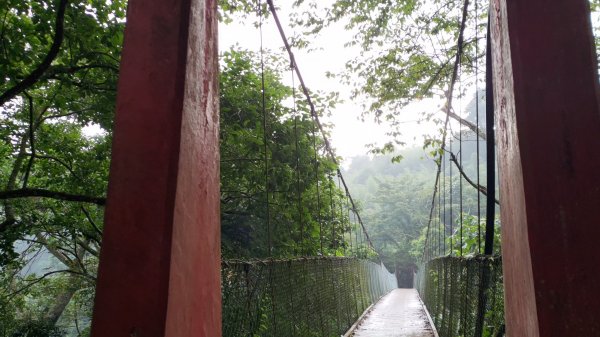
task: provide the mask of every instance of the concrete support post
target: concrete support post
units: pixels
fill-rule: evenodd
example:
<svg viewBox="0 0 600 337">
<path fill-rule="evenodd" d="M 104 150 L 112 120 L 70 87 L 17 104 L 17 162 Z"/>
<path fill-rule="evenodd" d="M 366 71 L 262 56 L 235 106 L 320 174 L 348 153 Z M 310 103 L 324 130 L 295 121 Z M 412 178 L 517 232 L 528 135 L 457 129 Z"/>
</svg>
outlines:
<svg viewBox="0 0 600 337">
<path fill-rule="evenodd" d="M 91 336 L 197 337 L 202 336 L 213 337 L 221 335 L 219 189 L 218 87 L 217 35 L 216 0 L 129 0 L 127 22 L 119 83 L 108 197 Z"/>
<path fill-rule="evenodd" d="M 587 0 L 491 0 L 491 20 L 498 159 L 501 187 L 502 248 L 505 280 L 507 336 L 600 336 L 600 288 L 597 283 L 600 278 L 600 225 L 598 213 L 600 205 L 600 122 L 598 72 Z"/>
</svg>

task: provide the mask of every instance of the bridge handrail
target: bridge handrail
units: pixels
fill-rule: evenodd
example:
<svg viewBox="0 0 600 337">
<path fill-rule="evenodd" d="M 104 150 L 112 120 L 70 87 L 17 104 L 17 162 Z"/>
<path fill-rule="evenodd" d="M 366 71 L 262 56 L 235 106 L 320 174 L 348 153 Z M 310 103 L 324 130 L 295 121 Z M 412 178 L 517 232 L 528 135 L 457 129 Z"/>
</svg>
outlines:
<svg viewBox="0 0 600 337">
<path fill-rule="evenodd" d="M 479 255 L 468 257 L 446 256 L 432 259 L 420 267 L 417 275 L 416 286 L 434 322 L 440 337 L 450 337 L 454 336 L 477 337 L 488 336 L 497 337 L 504 336 L 504 312 L 502 266 L 501 256 L 493 256 Z"/>
<path fill-rule="evenodd" d="M 316 336 L 329 337 L 342 335 L 368 307 L 397 286 L 396 276 L 386 269 L 384 265 L 370 261 L 349 257 L 302 257 L 287 259 L 241 260 L 225 260 L 222 264 L 223 336 Z"/>
</svg>

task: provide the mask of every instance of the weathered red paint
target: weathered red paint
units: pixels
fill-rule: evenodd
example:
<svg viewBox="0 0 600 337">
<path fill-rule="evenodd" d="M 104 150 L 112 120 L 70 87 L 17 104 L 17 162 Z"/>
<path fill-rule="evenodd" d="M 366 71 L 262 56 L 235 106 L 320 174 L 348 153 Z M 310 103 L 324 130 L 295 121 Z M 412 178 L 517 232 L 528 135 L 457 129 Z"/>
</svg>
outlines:
<svg viewBox="0 0 600 337">
<path fill-rule="evenodd" d="M 542 0 L 492 0 L 492 26 L 496 123 L 502 207 L 503 260 L 504 264 L 507 336 L 600 336 L 600 288 L 599 247 L 600 229 L 597 212 L 600 204 L 600 184 L 597 177 L 600 170 L 600 110 L 598 106 L 598 74 L 587 0 L 546 1 Z"/>
<path fill-rule="evenodd" d="M 92 330 L 92 336 L 169 336 L 176 337 L 221 336 L 219 196 L 218 83 L 216 1 L 212 0 L 130 0 L 119 84 L 115 128 L 103 243 L 101 254 Z"/>
</svg>

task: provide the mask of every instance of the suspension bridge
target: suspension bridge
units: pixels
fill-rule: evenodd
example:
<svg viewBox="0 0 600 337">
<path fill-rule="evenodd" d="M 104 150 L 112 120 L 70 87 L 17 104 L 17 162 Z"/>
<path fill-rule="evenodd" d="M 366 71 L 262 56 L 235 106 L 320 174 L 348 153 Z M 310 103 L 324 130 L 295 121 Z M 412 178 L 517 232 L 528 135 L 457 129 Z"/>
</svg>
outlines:
<svg viewBox="0 0 600 337">
<path fill-rule="evenodd" d="M 490 5 L 486 69 L 487 186 L 469 181 L 485 197 L 487 217 L 484 229 L 478 219 L 477 251 L 470 257 L 463 252 L 462 220 L 455 232 L 452 195 L 452 174 L 457 174 L 463 189 L 461 139 L 455 151 L 446 119 L 423 251 L 413 289 L 398 288 L 399 272 L 390 273 L 379 259 L 332 151 L 272 0 L 266 2 L 290 58 L 291 72 L 299 81 L 312 125 L 313 147 L 319 142 L 335 168 L 327 169 L 314 160 L 314 175 L 324 174 L 331 183 L 337 177 L 341 197 L 328 193 L 334 184 L 318 182 L 315 218 L 320 230 L 311 237 L 299 226 L 289 232 L 301 242 L 315 239 L 320 247 L 314 255 L 299 251 L 296 257 L 278 256 L 277 232 L 284 230 L 270 219 L 277 210 L 268 197 L 281 191 L 269 190 L 269 173 L 273 165 L 268 146 L 264 72 L 262 82 L 264 188 L 268 250 L 266 256 L 250 260 L 222 260 L 220 255 L 219 118 L 217 27 L 216 0 L 143 1 L 130 0 L 120 77 L 108 197 L 92 328 L 92 336 L 441 336 L 594 336 L 599 334 L 600 293 L 594 285 L 600 271 L 595 265 L 600 253 L 591 250 L 600 231 L 590 216 L 600 202 L 600 188 L 589 179 L 600 171 L 600 153 L 597 63 L 589 21 L 589 4 L 584 0 L 558 2 L 493 0 Z M 495 142 L 498 149 L 502 227 L 502 258 L 494 254 L 495 184 Z M 444 111 L 450 117 L 454 87 L 460 69 L 465 25 L 470 1 L 465 1 L 451 80 Z M 330 217 L 322 215 L 320 205 L 329 205 Z M 302 208 L 302 194 L 295 196 Z"/>
</svg>

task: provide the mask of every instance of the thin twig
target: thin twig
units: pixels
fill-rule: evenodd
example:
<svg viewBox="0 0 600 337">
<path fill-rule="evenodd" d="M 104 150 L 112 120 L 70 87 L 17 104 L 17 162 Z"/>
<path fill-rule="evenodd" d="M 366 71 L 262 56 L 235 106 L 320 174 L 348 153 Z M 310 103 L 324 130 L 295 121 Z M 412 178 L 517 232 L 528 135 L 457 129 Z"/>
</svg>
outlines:
<svg viewBox="0 0 600 337">
<path fill-rule="evenodd" d="M 106 198 L 102 197 L 98 197 L 82 195 L 72 194 L 58 191 L 54 191 L 36 188 L 23 188 L 23 189 L 3 191 L 0 191 L 0 200 L 16 199 L 20 198 L 39 197 L 49 198 L 59 200 L 79 202 L 89 203 L 96 204 L 102 206 L 106 204 Z"/>
<path fill-rule="evenodd" d="M 44 274 L 35 280 L 29 283 L 23 287 L 13 292 L 6 297 L 8 301 L 12 300 L 15 296 L 24 291 L 28 289 L 34 285 L 40 282 L 46 278 L 52 275 L 60 273 L 70 273 L 79 274 L 68 269 L 63 269 L 65 270 L 59 270 L 48 272 Z"/>
<path fill-rule="evenodd" d="M 483 140 L 487 140 L 487 138 L 485 132 L 477 127 L 474 123 L 465 119 L 464 119 L 457 114 L 455 113 L 453 109 L 448 109 L 448 113 L 452 118 L 456 120 L 461 124 L 465 126 L 475 133 L 475 134 Z M 478 93 L 475 94 L 478 95 Z"/>
<path fill-rule="evenodd" d="M 27 154 L 31 156 L 40 159 L 45 159 L 52 160 L 57 162 L 67 169 L 74 177 L 81 181 L 83 181 L 83 179 L 73 171 L 72 167 L 62 160 L 53 156 L 46 155 L 42 155 L 30 153 Z"/>
<path fill-rule="evenodd" d="M 90 108 L 85 108 L 87 109 L 83 109 L 63 114 L 58 114 L 50 115 L 43 117 L 39 122 L 44 121 L 48 119 L 66 117 L 78 114 L 83 112 L 93 110 Z"/>
<path fill-rule="evenodd" d="M 92 218 L 90 214 L 85 207 L 81 206 L 81 209 L 82 211 L 85 215 L 88 221 L 92 226 L 101 239 L 103 234 L 102 232 Z M 98 243 L 100 243 L 99 241 Z"/>
</svg>

